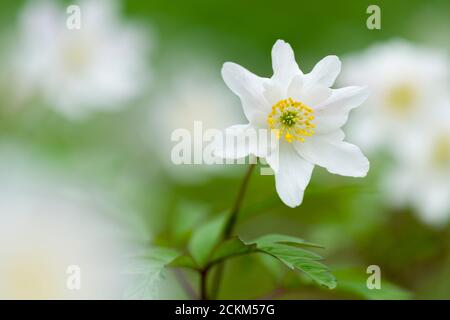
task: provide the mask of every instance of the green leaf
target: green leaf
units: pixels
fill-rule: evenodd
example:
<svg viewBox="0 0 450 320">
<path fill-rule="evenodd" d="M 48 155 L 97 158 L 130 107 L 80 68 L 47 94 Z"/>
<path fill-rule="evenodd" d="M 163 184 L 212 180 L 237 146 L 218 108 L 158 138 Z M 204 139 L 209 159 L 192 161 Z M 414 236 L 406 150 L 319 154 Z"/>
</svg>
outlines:
<svg viewBox="0 0 450 320">
<path fill-rule="evenodd" d="M 381 280 L 381 289 L 369 289 L 366 284 L 367 279 L 369 276 L 363 268 L 348 268 L 346 269 L 342 269 L 335 272 L 337 279 L 339 280 L 337 290 L 354 295 L 357 297 L 372 300 L 395 300 L 397 299 L 402 300 L 410 298 L 411 294 L 407 291 L 392 283 L 382 277 Z"/>
<path fill-rule="evenodd" d="M 299 247 L 300 246 L 312 246 L 317 247 L 317 245 L 308 243 L 301 239 L 288 236 L 274 234 L 261 237 L 249 243 L 250 244 L 255 244 L 260 251 L 274 257 L 292 269 L 301 271 L 310 277 L 314 281 L 331 289 L 336 288 L 336 280 L 330 271 L 328 267 L 318 261 L 323 259 L 321 256 L 313 252 Z"/>
<path fill-rule="evenodd" d="M 172 219 L 171 228 L 171 232 L 172 240 L 177 244 L 185 244 L 191 235 L 196 226 L 200 224 L 205 218 L 209 210 L 207 206 L 200 204 L 187 201 L 181 201 L 177 205 L 175 209 L 174 215 Z"/>
<path fill-rule="evenodd" d="M 258 238 L 253 241 L 256 242 L 260 245 L 275 243 L 285 244 L 295 246 L 301 246 L 310 247 L 323 248 L 323 246 L 316 244 L 308 242 L 300 238 L 295 237 L 286 235 L 278 234 L 269 234 Z"/>
<path fill-rule="evenodd" d="M 257 257 L 260 262 L 264 267 L 265 269 L 271 276 L 276 283 L 280 283 L 282 280 L 286 278 L 286 270 L 285 265 L 278 260 L 279 259 L 274 259 L 274 257 L 270 255 L 266 254 L 262 254 Z"/>
<path fill-rule="evenodd" d="M 297 248 L 286 248 L 268 247 L 270 248 L 263 247 L 261 250 L 275 257 L 292 269 L 297 269 L 303 272 L 313 280 L 320 284 L 332 289 L 336 287 L 336 279 L 325 265 L 317 261 L 321 259 L 321 257 L 311 252 Z"/>
<path fill-rule="evenodd" d="M 220 215 L 209 222 L 199 227 L 193 234 L 188 245 L 190 253 L 196 262 L 200 267 L 204 267 L 207 263 L 212 251 L 219 242 L 223 231 L 226 220 L 226 215 Z"/>
<path fill-rule="evenodd" d="M 131 277 L 130 282 L 131 283 L 126 289 L 124 295 L 124 299 L 155 299 L 158 293 L 158 281 L 164 277 L 164 268 L 180 255 L 176 250 L 165 248 L 153 248 L 133 258 L 133 259 L 123 272 Z"/>
<path fill-rule="evenodd" d="M 145 259 L 164 264 L 166 264 L 173 260 L 175 258 L 181 254 L 177 251 L 177 250 L 169 248 L 161 247 L 153 247 L 136 256 L 136 258 L 140 258 Z"/>
<path fill-rule="evenodd" d="M 286 265 L 292 269 L 295 269 L 295 264 L 300 263 L 305 260 L 312 260 L 310 261 L 318 260 L 322 260 L 321 256 L 313 252 L 302 249 L 281 244 L 271 244 L 270 246 L 260 247 L 263 251 L 283 261 Z"/>
<path fill-rule="evenodd" d="M 181 255 L 176 258 L 168 264 L 166 265 L 169 267 L 180 267 L 187 268 L 191 269 L 198 270 L 198 267 L 196 263 L 190 255 Z"/>
<path fill-rule="evenodd" d="M 211 258 L 210 263 L 216 263 L 218 262 L 234 256 L 245 254 L 257 251 L 257 248 L 255 244 L 245 244 L 241 239 L 237 237 L 232 238 L 227 240 L 220 244 L 214 252 Z"/>
</svg>

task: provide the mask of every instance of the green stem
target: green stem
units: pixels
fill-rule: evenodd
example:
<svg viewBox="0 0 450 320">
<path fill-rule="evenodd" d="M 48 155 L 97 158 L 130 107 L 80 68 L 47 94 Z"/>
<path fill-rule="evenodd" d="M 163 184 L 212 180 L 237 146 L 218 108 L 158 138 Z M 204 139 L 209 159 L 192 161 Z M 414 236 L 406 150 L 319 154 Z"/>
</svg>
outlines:
<svg viewBox="0 0 450 320">
<path fill-rule="evenodd" d="M 202 300 L 206 300 L 208 299 L 207 294 L 207 277 L 208 269 L 205 269 L 200 272 L 200 299 Z"/>
<path fill-rule="evenodd" d="M 256 164 L 250 164 L 242 182 L 238 193 L 231 211 L 230 216 L 224 229 L 222 240 L 228 239 L 231 235 L 233 231 L 235 225 L 237 221 L 238 215 L 240 211 L 241 205 L 245 195 L 251 175 Z M 214 299 L 216 298 L 219 291 L 220 284 L 225 265 L 224 262 L 219 264 L 214 275 L 213 281 L 211 298 Z"/>
<path fill-rule="evenodd" d="M 233 207 L 231 211 L 230 217 L 224 230 L 223 239 L 225 239 L 229 238 L 232 233 L 234 227 L 236 223 L 243 199 L 245 195 L 248 184 L 252 173 L 255 166 L 255 164 L 250 164 L 242 182 L 236 199 L 235 200 Z"/>
</svg>

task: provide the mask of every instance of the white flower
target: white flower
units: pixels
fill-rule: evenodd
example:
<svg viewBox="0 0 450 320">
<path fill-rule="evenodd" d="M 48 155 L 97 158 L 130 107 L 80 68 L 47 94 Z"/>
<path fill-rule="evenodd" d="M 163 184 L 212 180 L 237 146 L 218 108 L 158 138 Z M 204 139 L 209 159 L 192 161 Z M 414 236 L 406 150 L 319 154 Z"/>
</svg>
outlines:
<svg viewBox="0 0 450 320">
<path fill-rule="evenodd" d="M 64 183 L 43 168 L 31 166 L 24 158 L 22 153 L 17 154 L 2 150 L 0 168 L 0 299 L 120 299 L 129 281 L 122 273 L 125 266 L 124 255 L 131 249 L 136 248 L 124 239 L 125 231 L 106 216 L 111 213 L 109 206 L 100 204 L 98 194 L 93 198 L 72 184 Z M 69 285 L 76 285 L 79 274 L 80 286 L 79 290 Z"/>
<path fill-rule="evenodd" d="M 272 62 L 274 74 L 271 78 L 263 78 L 255 75 L 237 64 L 226 62 L 222 70 L 223 79 L 231 90 L 240 97 L 249 124 L 234 126 L 227 131 L 235 135 L 244 134 L 248 130 L 269 129 L 277 134 L 278 140 L 274 147 L 261 148 L 253 144 L 246 148 L 247 152 L 238 156 L 253 154 L 266 160 L 275 172 L 276 189 L 283 202 L 291 207 L 301 205 L 304 191 L 310 179 L 314 165 L 322 166 L 332 173 L 348 176 L 363 177 L 368 173 L 369 162 L 357 147 L 344 141 L 344 134 L 340 128 L 347 122 L 349 111 L 358 106 L 366 99 L 368 92 L 367 88 L 354 86 L 337 89 L 330 89 L 340 71 L 341 64 L 337 56 L 327 56 L 318 63 L 309 74 L 304 74 L 297 65 L 291 46 L 279 39 L 272 48 Z M 223 150 L 217 150 L 217 154 L 226 158 L 235 156 L 235 148 L 229 149 L 227 145 Z"/>
<path fill-rule="evenodd" d="M 423 119 L 419 130 L 412 131 L 405 142 L 401 153 L 396 153 L 396 163 L 384 180 L 382 185 L 385 192 L 394 205 L 400 207 L 411 206 L 424 222 L 437 226 L 443 226 L 449 220 L 450 212 L 450 97 L 441 103 L 442 108 L 431 113 L 429 117 Z"/>
<path fill-rule="evenodd" d="M 175 74 L 161 90 L 164 94 L 153 102 L 150 111 L 150 125 L 153 147 L 161 160 L 161 164 L 166 168 L 166 172 L 175 180 L 182 183 L 195 183 L 202 182 L 210 176 L 224 173 L 223 166 L 202 164 L 193 164 L 195 149 L 191 153 L 192 164 L 185 164 L 175 165 L 171 158 L 171 150 L 177 142 L 170 139 L 176 129 L 184 129 L 188 131 L 195 142 L 204 148 L 198 152 L 204 151 L 208 143 L 202 141 L 203 137 L 197 137 L 194 131 L 194 123 L 201 124 L 203 133 L 211 129 L 222 130 L 244 118 L 238 110 L 229 107 L 233 104 L 233 94 L 229 92 L 220 80 L 210 73 L 205 66 L 200 66 L 193 61 L 187 69 L 177 69 Z"/>
<path fill-rule="evenodd" d="M 69 15 L 64 7 L 51 0 L 41 0 L 37 1 L 29 1 L 19 16 L 19 27 L 10 56 L 11 88 L 16 92 L 17 100 L 25 100 L 38 96 L 47 104 L 71 118 L 82 117 L 94 111 L 113 111 L 122 108 L 133 99 L 137 98 L 142 92 L 148 79 L 145 73 L 145 57 L 148 47 L 145 33 L 136 25 L 123 23 L 118 15 L 119 7 L 117 1 L 93 0 L 81 0 L 73 4 L 78 5 L 81 12 L 81 29 L 70 29 L 65 25 Z"/>
<path fill-rule="evenodd" d="M 349 57 L 346 61 L 346 68 L 341 77 L 343 84 L 356 82 L 367 84 L 371 89 L 370 97 L 363 107 L 358 110 L 349 125 L 348 138 L 355 142 L 368 152 L 378 152 L 382 147 L 395 152 L 402 149 L 404 139 L 408 137 L 411 132 L 416 131 L 422 120 L 429 113 L 434 111 L 439 100 L 448 90 L 449 63 L 445 54 L 437 50 L 422 47 L 398 40 L 373 46 L 361 54 Z"/>
</svg>

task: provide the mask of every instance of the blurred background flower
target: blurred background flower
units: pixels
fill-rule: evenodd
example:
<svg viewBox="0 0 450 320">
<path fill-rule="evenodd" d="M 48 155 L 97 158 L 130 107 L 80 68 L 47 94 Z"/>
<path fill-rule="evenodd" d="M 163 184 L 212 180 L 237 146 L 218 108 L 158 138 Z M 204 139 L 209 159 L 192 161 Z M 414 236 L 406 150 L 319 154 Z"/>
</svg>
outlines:
<svg viewBox="0 0 450 320">
<path fill-rule="evenodd" d="M 188 131 L 192 139 L 210 129 L 221 130 L 242 119 L 243 115 L 237 107 L 237 102 L 223 85 L 220 75 L 212 63 L 207 62 L 207 58 L 203 59 L 192 54 L 190 57 L 180 56 L 174 56 L 171 65 L 167 69 L 165 83 L 159 84 L 158 92 L 151 103 L 150 109 L 149 122 L 145 124 L 150 147 L 155 151 L 165 172 L 173 179 L 179 182 L 192 183 L 205 181 L 210 175 L 230 174 L 230 168 L 222 165 L 194 164 L 194 151 L 192 147 L 191 154 L 192 164 L 180 165 L 174 164 L 171 158 L 173 146 L 179 142 L 172 139 L 172 133 L 178 129 L 184 129 Z M 194 133 L 194 122 L 198 122 L 201 126 L 201 132 L 197 129 L 198 133 Z M 210 141 L 205 141 L 201 144 L 205 148 Z"/>
<path fill-rule="evenodd" d="M 59 177 L 55 170 L 49 169 L 36 158 L 30 157 L 30 153 L 14 147 L 2 145 L 0 171 L 0 253 L 0 298 L 5 299 L 108 299 L 121 298 L 128 281 L 122 273 L 126 262 L 126 256 L 139 249 L 134 243 L 131 225 L 115 212 L 120 206 L 91 187 L 87 190 L 73 179 L 66 179 Z M 71 266 L 79 268 L 79 289 L 70 286 Z"/>
<path fill-rule="evenodd" d="M 357 81 L 368 85 L 371 90 L 370 100 L 366 103 L 366 107 L 361 108 L 357 112 L 351 132 L 354 140 L 360 141 L 367 150 L 373 152 L 380 151 L 380 147 L 388 147 L 392 151 L 402 151 L 404 140 L 424 122 L 423 118 L 430 116 L 438 109 L 439 101 L 448 92 L 450 76 L 450 64 L 448 58 L 443 50 L 422 47 L 415 44 L 399 40 L 392 40 L 383 44 L 377 44 L 360 54 L 349 57 L 345 63 L 348 68 L 343 68 L 342 81 L 349 84 Z"/>
<path fill-rule="evenodd" d="M 53 0 L 29 1 L 21 11 L 18 18 L 18 29 L 13 36 L 9 57 L 5 67 L 10 77 L 10 91 L 19 102 L 37 97 L 42 98 L 44 103 L 69 117 L 78 118 L 84 116 L 93 111 L 113 111 L 124 107 L 133 99 L 137 98 L 146 89 L 150 74 L 147 68 L 146 62 L 150 39 L 145 29 L 141 25 L 123 22 L 119 14 L 120 7 L 117 1 L 96 0 L 92 1 L 81 0 L 75 3 L 80 9 L 80 28 L 69 29 L 66 22 L 69 18 L 66 7 Z"/>
<path fill-rule="evenodd" d="M 244 168 L 238 165 L 226 167 L 174 166 L 170 163 L 171 130 L 181 128 L 192 129 L 194 119 L 204 121 L 204 127 L 220 129 L 243 120 L 238 101 L 222 81 L 219 72 L 224 61 L 237 61 L 260 76 L 270 76 L 269 51 L 276 39 L 284 39 L 292 45 L 306 74 L 321 57 L 333 54 L 343 58 L 343 74 L 337 80 L 339 86 L 348 83 L 367 84 L 372 91 L 369 100 L 349 120 L 349 125 L 363 123 L 362 128 L 347 126 L 349 140 L 361 146 L 372 166 L 366 179 L 352 179 L 328 174 L 322 169 L 315 170 L 301 206 L 290 210 L 278 200 L 272 177 L 253 175 L 236 232 L 245 240 L 270 232 L 294 235 L 324 245 L 326 261 L 338 279 L 336 290 L 324 290 L 261 259 L 257 255 L 233 258 L 227 266 L 219 298 L 367 298 L 450 298 L 449 164 L 447 153 L 448 109 L 449 1 L 402 0 L 381 2 L 381 30 L 368 30 L 366 25 L 368 1 L 275 2 L 263 0 L 259 2 L 219 0 L 165 1 L 0 1 L 0 147 L 0 230 L 0 296 L 5 298 L 24 297 L 81 297 L 188 298 L 180 288 L 179 275 L 168 271 L 161 283 L 159 273 L 144 273 L 158 268 L 127 268 L 135 252 L 155 244 L 183 249 L 195 226 L 230 207 Z M 66 265 L 76 259 L 89 278 L 80 291 L 66 291 Z M 366 266 L 374 264 L 381 266 L 383 291 L 365 290 Z M 77 4 L 81 10 L 81 30 L 67 30 L 67 6 Z M 186 271 L 184 283 L 195 287 L 198 279 Z"/>
<path fill-rule="evenodd" d="M 393 164 L 392 172 L 386 175 L 385 181 L 386 193 L 396 206 L 412 206 L 424 222 L 443 227 L 447 224 L 450 213 L 450 202 L 448 198 L 450 191 L 450 100 L 447 98 L 439 103 L 436 108 L 429 112 L 429 116 L 422 119 L 419 131 L 411 129 L 400 153 L 395 157 L 398 161 Z"/>
</svg>

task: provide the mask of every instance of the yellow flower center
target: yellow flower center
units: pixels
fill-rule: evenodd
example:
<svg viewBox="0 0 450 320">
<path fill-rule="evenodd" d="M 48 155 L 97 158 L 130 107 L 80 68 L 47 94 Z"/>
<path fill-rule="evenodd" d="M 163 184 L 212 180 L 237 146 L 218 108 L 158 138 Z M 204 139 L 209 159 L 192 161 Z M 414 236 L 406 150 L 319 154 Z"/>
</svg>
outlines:
<svg viewBox="0 0 450 320">
<path fill-rule="evenodd" d="M 408 113 L 411 109 L 416 99 L 416 93 L 414 87 L 408 84 L 401 84 L 392 88 L 388 94 L 386 98 L 387 100 L 387 104 L 390 108 L 393 113 L 401 115 Z"/>
<path fill-rule="evenodd" d="M 313 136 L 315 126 L 312 122 L 314 119 L 314 112 L 312 109 L 301 102 L 296 101 L 290 98 L 279 101 L 272 106 L 272 110 L 267 119 L 268 124 L 271 130 L 275 131 L 278 139 L 282 137 L 288 142 L 291 143 L 295 140 L 304 142 L 306 137 Z"/>
<path fill-rule="evenodd" d="M 78 39 L 74 39 L 72 43 L 67 44 L 63 49 L 63 60 L 65 69 L 70 72 L 77 73 L 83 71 L 88 67 L 90 62 L 92 59 L 92 46 L 90 40 L 83 38 Z"/>
<path fill-rule="evenodd" d="M 450 138 L 445 135 L 441 135 L 436 141 L 434 147 L 434 151 L 432 155 L 432 160 L 434 165 L 439 168 L 444 168 L 449 166 L 450 164 Z"/>
</svg>

